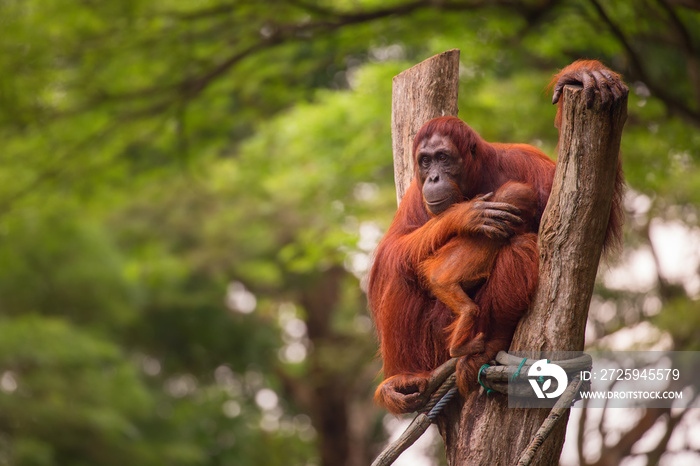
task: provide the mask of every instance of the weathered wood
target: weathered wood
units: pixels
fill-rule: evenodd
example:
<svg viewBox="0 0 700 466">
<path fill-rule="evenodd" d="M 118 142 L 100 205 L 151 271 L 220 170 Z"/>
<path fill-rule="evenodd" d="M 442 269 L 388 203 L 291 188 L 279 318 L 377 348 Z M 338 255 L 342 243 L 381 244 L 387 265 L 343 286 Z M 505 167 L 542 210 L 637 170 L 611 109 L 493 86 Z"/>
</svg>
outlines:
<svg viewBox="0 0 700 466">
<path fill-rule="evenodd" d="M 559 155 L 551 195 L 542 219 L 539 235 L 540 261 L 540 283 L 531 309 L 519 325 L 511 348 L 515 351 L 574 351 L 583 349 L 585 325 L 608 222 L 617 170 L 621 136 L 627 113 L 627 96 L 604 108 L 597 99 L 594 108 L 587 110 L 581 87 L 567 86 L 565 89 L 559 147 Z"/>
<path fill-rule="evenodd" d="M 551 195 L 541 223 L 539 236 L 540 258 L 540 283 L 531 309 L 519 324 L 511 347 L 511 351 L 526 351 L 529 357 L 538 358 L 542 351 L 579 351 L 583 349 L 585 324 L 608 220 L 617 166 L 621 134 L 626 117 L 627 97 L 611 105 L 603 106 L 597 100 L 592 109 L 587 109 L 581 88 L 565 87 L 558 162 Z M 514 465 L 549 413 L 549 409 L 508 409 L 506 396 L 488 396 L 480 390 L 470 393 L 461 405 L 461 409 L 448 412 L 440 427 L 446 446 L 448 465 L 476 464 Z M 540 447 L 531 464 L 544 465 L 558 465 L 567 422 L 560 422 Z M 568 422 L 568 410 L 562 419 Z"/>
<path fill-rule="evenodd" d="M 397 202 L 401 200 L 411 182 L 414 175 L 414 164 L 412 156 L 412 147 L 415 134 L 426 121 L 441 116 L 457 116 L 458 111 L 457 103 L 459 72 L 459 50 L 455 49 L 434 56 L 393 77 L 392 104 L 392 141 Z"/>
</svg>

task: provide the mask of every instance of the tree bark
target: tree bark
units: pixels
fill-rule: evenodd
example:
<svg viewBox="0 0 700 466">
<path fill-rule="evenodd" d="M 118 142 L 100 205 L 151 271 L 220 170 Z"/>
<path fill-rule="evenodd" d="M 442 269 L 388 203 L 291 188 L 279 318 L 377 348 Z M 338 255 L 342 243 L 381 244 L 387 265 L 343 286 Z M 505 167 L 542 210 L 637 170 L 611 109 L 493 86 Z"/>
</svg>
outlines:
<svg viewBox="0 0 700 466">
<path fill-rule="evenodd" d="M 551 196 L 542 218 L 539 236 L 540 258 L 540 283 L 531 309 L 518 325 L 511 347 L 511 351 L 526 351 L 529 357 L 537 358 L 545 351 L 579 351 L 583 349 L 585 324 L 608 221 L 617 167 L 621 133 L 626 117 L 627 97 L 605 107 L 597 100 L 592 109 L 587 109 L 581 90 L 569 85 L 563 93 L 563 117 L 560 133 L 559 156 Z M 516 463 L 550 410 L 539 408 L 509 408 L 507 397 L 495 394 L 489 396 L 482 390 L 474 391 L 446 411 L 439 425 L 445 443 L 448 465 L 480 464 L 511 465 Z M 401 96 L 394 95 L 392 122 L 397 191 L 399 201 L 413 176 L 413 166 L 410 151 L 413 136 L 427 119 L 443 114 L 441 109 L 455 108 L 443 99 L 456 99 L 456 92 L 432 89 L 428 98 L 419 90 L 408 93 L 404 89 L 424 89 L 426 81 L 437 87 L 439 81 L 424 77 L 446 72 L 437 68 L 434 72 L 425 69 L 431 60 L 426 61 L 394 78 L 394 92 L 406 93 Z M 532 465 L 558 465 L 569 413 L 540 447 Z M 415 75 L 412 70 L 422 67 Z"/>
<path fill-rule="evenodd" d="M 412 153 L 413 140 L 420 127 L 430 119 L 442 116 L 457 116 L 458 110 L 457 102 L 459 73 L 459 50 L 455 49 L 434 56 L 393 77 L 392 102 L 392 141 L 397 204 L 400 202 L 414 176 L 414 163 Z"/>
</svg>

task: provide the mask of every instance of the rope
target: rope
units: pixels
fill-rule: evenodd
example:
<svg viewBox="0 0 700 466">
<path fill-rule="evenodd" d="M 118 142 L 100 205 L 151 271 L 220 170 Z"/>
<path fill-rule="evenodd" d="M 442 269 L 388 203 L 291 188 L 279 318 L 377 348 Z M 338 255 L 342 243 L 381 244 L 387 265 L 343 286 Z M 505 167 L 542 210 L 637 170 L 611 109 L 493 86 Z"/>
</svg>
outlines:
<svg viewBox="0 0 700 466">
<path fill-rule="evenodd" d="M 511 379 L 511 381 L 513 381 L 520 375 L 520 371 L 523 366 L 527 360 L 527 358 L 523 358 L 518 367 L 516 371 L 513 375 Z"/>
<path fill-rule="evenodd" d="M 456 378 L 455 369 L 458 358 L 452 358 L 432 372 L 428 391 L 437 386 L 426 403 L 420 410 L 418 414 L 400 437 L 389 445 L 373 462 L 371 466 L 387 466 L 392 464 L 402 452 L 414 443 L 437 418 L 444 408 L 458 394 L 458 389 L 455 385 Z M 579 374 L 572 379 L 565 391 L 560 397 L 520 458 L 517 466 L 529 466 L 539 448 L 575 400 L 582 384 Z M 507 390 L 497 382 L 515 381 L 520 375 L 521 371 L 525 365 L 531 366 L 538 360 L 522 358 L 513 374 L 508 374 L 517 363 L 516 357 L 500 351 L 496 358 L 499 366 L 483 365 L 479 370 L 476 381 L 486 390 L 487 396 L 496 391 L 507 394 Z M 590 367 L 591 359 L 589 355 L 583 355 L 569 360 L 554 362 L 569 372 L 573 372 Z M 498 383 L 496 387 L 490 387 L 490 379 Z M 481 381 L 483 371 L 485 380 Z"/>
<path fill-rule="evenodd" d="M 427 415 L 431 422 L 435 422 L 436 418 L 441 412 L 444 407 L 458 392 L 458 387 L 452 387 L 437 403 L 434 408 L 430 410 L 430 411 Z"/>
<path fill-rule="evenodd" d="M 477 377 L 477 380 L 480 385 L 486 390 L 487 396 L 491 394 L 493 390 L 482 383 L 481 378 L 481 374 L 484 369 L 490 367 L 490 365 L 489 364 L 485 364 L 480 367 Z"/>
<path fill-rule="evenodd" d="M 564 392 L 551 410 L 547 418 L 545 419 L 535 435 L 519 459 L 518 466 L 529 466 L 538 450 L 554 428 L 574 402 L 583 381 L 578 374 L 569 384 Z"/>
<path fill-rule="evenodd" d="M 431 412 L 444 398 L 449 391 L 453 388 L 456 382 L 456 374 L 452 373 L 440 386 L 431 396 L 429 400 L 426 404 L 419 412 L 427 413 Z"/>
<path fill-rule="evenodd" d="M 375 460 L 371 466 L 387 466 L 392 464 L 398 457 L 402 453 L 418 439 L 436 419 L 443 409 L 459 391 L 455 385 L 456 375 L 454 372 L 454 358 L 437 370 L 443 370 L 442 368 L 450 363 L 452 372 L 433 393 L 428 401 L 421 411 L 398 439 L 390 444 Z"/>
</svg>

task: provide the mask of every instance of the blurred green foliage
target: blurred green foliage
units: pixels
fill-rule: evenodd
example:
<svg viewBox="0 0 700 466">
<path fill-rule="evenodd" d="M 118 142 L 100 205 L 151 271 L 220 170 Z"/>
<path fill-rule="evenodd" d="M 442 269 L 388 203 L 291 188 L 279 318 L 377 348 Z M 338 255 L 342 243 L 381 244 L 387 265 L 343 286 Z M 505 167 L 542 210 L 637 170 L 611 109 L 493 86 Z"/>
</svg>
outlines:
<svg viewBox="0 0 700 466">
<path fill-rule="evenodd" d="M 0 2 L 0 392 L 0 465 L 165 464 L 259 465 L 366 464 L 386 436 L 370 397 L 377 373 L 376 345 L 361 285 L 373 248 L 395 210 L 390 129 L 391 77 L 434 53 L 461 48 L 460 116 L 490 141 L 532 143 L 553 155 L 558 137 L 545 88 L 553 72 L 578 57 L 596 57 L 630 76 L 630 115 L 622 142 L 625 170 L 633 195 L 645 194 L 650 206 L 635 214 L 627 237 L 632 250 L 649 244 L 648 227 L 652 219 L 677 220 L 696 233 L 700 196 L 700 127 L 672 101 L 694 95 L 693 62 L 671 45 L 648 40 L 652 33 L 673 33 L 666 11 L 619 0 L 605 6 L 652 71 L 646 83 L 619 39 L 587 1 L 511 2 L 513 7 L 421 2 L 248 0 L 187 2 L 177 0 L 102 2 L 7 0 Z M 655 325 L 677 338 L 678 349 L 692 344 L 697 325 L 680 327 L 674 315 L 692 315 L 697 309 L 697 289 L 661 281 L 654 290 L 668 306 L 656 318 L 639 310 L 639 292 L 601 288 L 600 295 L 617 303 L 622 319 L 609 320 L 606 332 L 653 317 Z M 678 7 L 674 8 L 699 48 L 697 11 Z M 654 93 L 653 78 L 668 82 L 670 97 Z"/>
</svg>

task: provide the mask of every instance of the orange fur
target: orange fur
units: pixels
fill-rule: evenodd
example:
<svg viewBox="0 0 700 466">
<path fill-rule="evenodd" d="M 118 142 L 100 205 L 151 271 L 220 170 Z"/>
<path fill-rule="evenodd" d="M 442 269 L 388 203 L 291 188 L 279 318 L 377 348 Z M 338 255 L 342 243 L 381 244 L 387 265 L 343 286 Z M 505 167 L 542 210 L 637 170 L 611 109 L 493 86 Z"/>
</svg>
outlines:
<svg viewBox="0 0 700 466">
<path fill-rule="evenodd" d="M 528 308 L 535 289 L 538 266 L 537 235 L 531 231 L 536 212 L 537 198 L 532 188 L 522 183 L 508 182 L 496 192 L 493 201 L 509 203 L 520 209 L 524 223 L 517 228 L 513 236 L 505 242 L 494 241 L 482 236 L 463 235 L 455 237 L 419 265 L 419 276 L 436 297 L 452 311 L 455 319 L 446 329 L 450 356 L 467 358 L 460 373 L 460 385 L 464 390 L 470 383 L 475 383 L 479 368 L 494 358 L 498 351 L 506 350 L 519 319 Z M 486 290 L 500 289 L 500 300 L 485 306 Z M 499 263 L 498 271 L 514 271 L 503 277 L 492 273 L 495 263 Z M 490 314 L 480 312 L 481 307 L 493 309 Z M 469 290 L 475 293 L 475 300 L 468 295 Z M 505 283 L 491 283 L 501 280 Z"/>
</svg>

